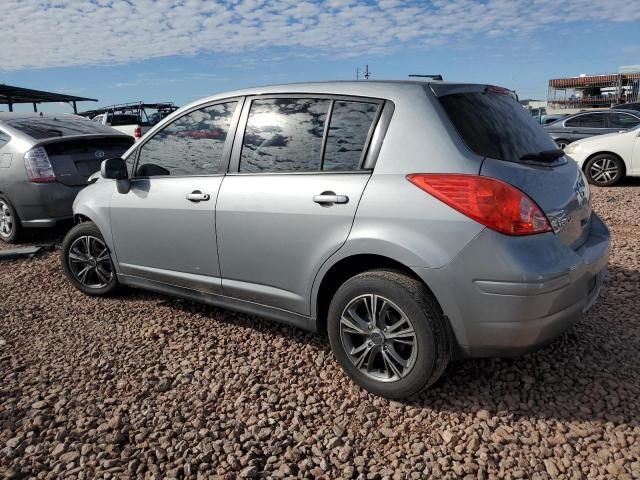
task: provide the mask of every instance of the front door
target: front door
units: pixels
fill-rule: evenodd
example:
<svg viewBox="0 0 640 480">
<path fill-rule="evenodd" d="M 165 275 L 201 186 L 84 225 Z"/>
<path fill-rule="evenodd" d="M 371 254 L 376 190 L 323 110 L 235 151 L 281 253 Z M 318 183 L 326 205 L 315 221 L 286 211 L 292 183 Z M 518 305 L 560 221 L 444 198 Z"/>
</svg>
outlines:
<svg viewBox="0 0 640 480">
<path fill-rule="evenodd" d="M 116 257 L 122 274 L 133 276 L 201 291 L 220 292 L 220 271 L 217 251 L 215 221 L 215 204 L 228 162 L 231 140 L 228 134 L 239 114 L 239 102 L 234 100 L 205 106 L 191 111 L 173 121 L 156 132 L 139 147 L 128 193 L 114 192 L 110 208 L 111 222 Z"/>
<path fill-rule="evenodd" d="M 367 100 L 290 97 L 256 98 L 246 102 L 240 125 L 246 124 L 246 130 L 237 134 L 230 171 L 223 181 L 216 207 L 218 240 L 223 291 L 226 295 L 302 314 L 309 314 L 309 294 L 315 275 L 322 265 L 347 240 L 359 202 L 371 172 L 362 168 L 367 144 L 383 102 Z"/>
</svg>

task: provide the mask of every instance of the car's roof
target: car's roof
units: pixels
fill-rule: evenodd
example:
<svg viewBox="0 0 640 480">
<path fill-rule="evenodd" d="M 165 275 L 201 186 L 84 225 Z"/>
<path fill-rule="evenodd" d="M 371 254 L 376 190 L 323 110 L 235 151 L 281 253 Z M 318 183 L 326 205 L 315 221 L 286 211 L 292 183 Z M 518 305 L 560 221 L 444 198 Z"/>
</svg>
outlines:
<svg viewBox="0 0 640 480">
<path fill-rule="evenodd" d="M 587 110 L 578 112 L 568 115 L 568 117 L 571 117 L 584 114 L 595 113 L 629 113 L 639 117 L 640 112 L 630 109 L 613 109 L 607 108 L 609 109 L 601 109 Z"/>
<path fill-rule="evenodd" d="M 38 118 L 52 118 L 64 119 L 68 118 L 81 119 L 82 117 L 73 114 L 61 113 L 51 114 L 53 113 L 33 112 L 0 112 L 0 123 L 3 123 L 9 120 L 18 120 Z"/>
</svg>

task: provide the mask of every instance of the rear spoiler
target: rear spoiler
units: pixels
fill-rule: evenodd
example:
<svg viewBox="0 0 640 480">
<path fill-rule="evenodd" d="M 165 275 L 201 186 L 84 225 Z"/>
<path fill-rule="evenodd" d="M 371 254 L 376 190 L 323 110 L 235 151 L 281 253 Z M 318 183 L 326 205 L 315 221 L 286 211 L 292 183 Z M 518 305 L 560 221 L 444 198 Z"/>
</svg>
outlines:
<svg viewBox="0 0 640 480">
<path fill-rule="evenodd" d="M 430 83 L 429 86 L 436 97 L 439 97 L 456 94 L 475 93 L 495 93 L 510 96 L 518 102 L 518 97 L 515 91 L 503 87 L 486 84 L 466 84 L 444 83 Z"/>
<path fill-rule="evenodd" d="M 133 137 L 127 134 L 120 132 L 116 134 L 88 134 L 74 135 L 58 137 L 53 137 L 40 140 L 36 143 L 34 143 L 34 147 L 37 146 L 42 146 L 53 143 L 59 143 L 68 141 L 81 140 L 104 139 L 131 139 L 133 145 Z"/>
</svg>

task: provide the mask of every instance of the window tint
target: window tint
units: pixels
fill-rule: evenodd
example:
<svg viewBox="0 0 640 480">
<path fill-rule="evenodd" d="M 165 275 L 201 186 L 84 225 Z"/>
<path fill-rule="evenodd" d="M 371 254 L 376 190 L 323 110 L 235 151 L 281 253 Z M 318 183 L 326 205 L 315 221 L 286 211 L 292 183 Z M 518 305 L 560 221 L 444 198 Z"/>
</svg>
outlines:
<svg viewBox="0 0 640 480">
<path fill-rule="evenodd" d="M 321 151 L 325 121 L 331 100 L 302 98 L 281 98 L 277 99 L 253 100 L 250 110 L 242 146 L 240 162 L 240 172 L 310 171 L 320 171 Z"/>
<path fill-rule="evenodd" d="M 488 92 L 449 94 L 439 98 L 441 103 L 452 122 L 468 147 L 480 156 L 513 161 L 518 161 L 524 154 L 540 152 L 557 148 L 550 136 L 534 118 L 511 96 Z"/>
<path fill-rule="evenodd" d="M 139 117 L 134 114 L 114 114 L 109 116 L 109 122 L 111 126 L 136 125 L 139 123 Z"/>
<path fill-rule="evenodd" d="M 634 127 L 640 124 L 640 119 L 629 114 L 617 113 L 612 113 L 607 116 L 609 116 L 610 128 L 629 129 Z"/>
<path fill-rule="evenodd" d="M 226 165 L 222 165 L 224 144 L 229 130 L 232 117 L 237 105 L 237 101 L 205 107 L 192 112 L 177 119 L 157 133 L 141 147 L 136 172 L 136 176 L 177 175 L 207 175 L 223 172 Z"/>
<path fill-rule="evenodd" d="M 588 114 L 582 115 L 578 117 L 580 122 L 579 126 L 586 128 L 605 128 L 604 119 L 604 115 L 600 113 L 595 114 Z"/>
<path fill-rule="evenodd" d="M 362 154 L 370 128 L 376 116 L 378 105 L 373 103 L 346 101 L 336 101 L 332 112 L 325 151 L 323 166 L 323 170 L 358 170 Z"/>
</svg>

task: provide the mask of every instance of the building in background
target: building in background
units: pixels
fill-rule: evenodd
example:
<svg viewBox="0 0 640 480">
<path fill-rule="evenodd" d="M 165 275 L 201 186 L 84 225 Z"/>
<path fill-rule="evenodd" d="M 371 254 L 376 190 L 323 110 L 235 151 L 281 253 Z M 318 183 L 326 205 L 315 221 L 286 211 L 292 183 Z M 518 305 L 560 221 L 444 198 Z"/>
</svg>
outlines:
<svg viewBox="0 0 640 480">
<path fill-rule="evenodd" d="M 547 110 L 551 112 L 566 113 L 572 113 L 583 110 L 598 108 L 608 108 L 615 105 L 640 101 L 640 65 L 619 67 L 619 73 L 588 75 L 584 74 L 574 77 L 568 77 L 549 80 Z"/>
</svg>

